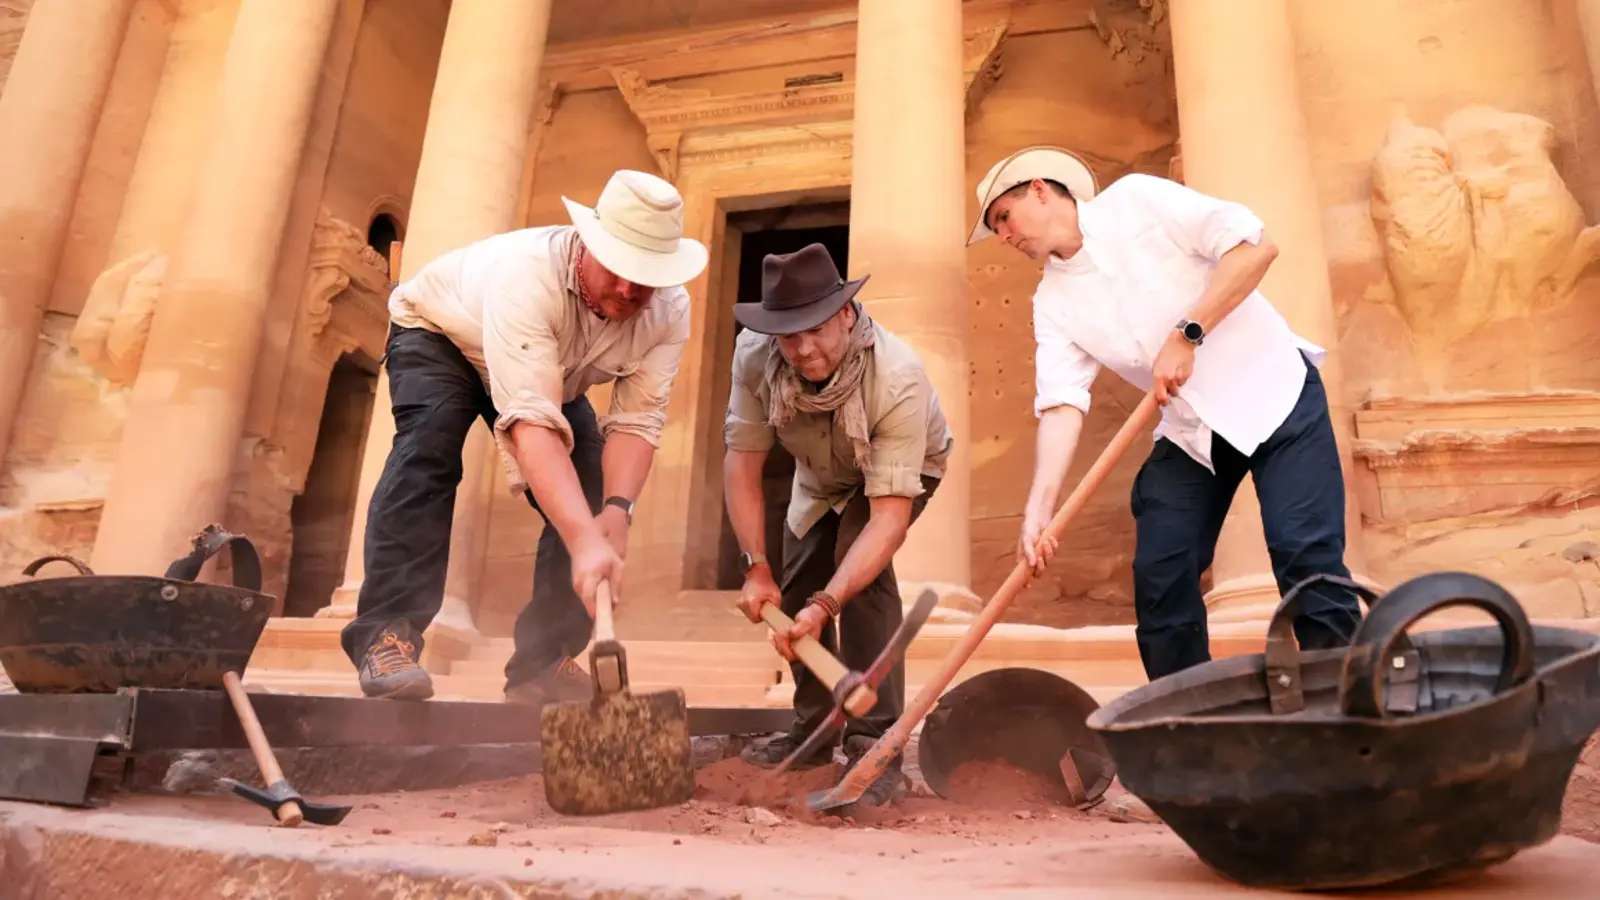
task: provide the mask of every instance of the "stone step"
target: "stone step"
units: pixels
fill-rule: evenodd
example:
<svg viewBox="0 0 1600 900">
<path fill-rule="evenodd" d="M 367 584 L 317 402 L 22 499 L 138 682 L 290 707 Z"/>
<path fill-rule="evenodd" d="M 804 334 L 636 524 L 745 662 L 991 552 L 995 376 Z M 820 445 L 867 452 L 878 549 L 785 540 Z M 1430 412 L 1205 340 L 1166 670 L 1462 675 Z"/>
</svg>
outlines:
<svg viewBox="0 0 1600 900">
<path fill-rule="evenodd" d="M 636 655 L 631 644 L 626 655 L 631 679 L 665 683 L 694 684 L 772 684 L 778 681 L 784 668 L 775 653 L 771 663 L 722 665 L 714 656 L 701 659 L 698 665 L 687 664 L 681 660 L 669 662 L 643 655 Z M 497 677 L 503 674 L 509 655 L 504 659 L 472 659 L 452 662 L 445 672 L 451 676 L 476 677 Z M 588 661 L 586 654 L 577 661 L 587 670 Z"/>
<path fill-rule="evenodd" d="M 244 682 L 248 689 L 320 696 L 362 696 L 354 671 L 344 676 L 288 670 L 259 669 L 247 672 Z M 762 707 L 770 705 L 766 698 L 769 686 L 764 684 L 734 685 L 679 685 L 635 680 L 629 687 L 636 694 L 682 687 L 689 705 L 695 707 Z M 470 677 L 439 675 L 433 677 L 437 699 L 496 701 L 503 699 L 504 677 Z"/>
</svg>

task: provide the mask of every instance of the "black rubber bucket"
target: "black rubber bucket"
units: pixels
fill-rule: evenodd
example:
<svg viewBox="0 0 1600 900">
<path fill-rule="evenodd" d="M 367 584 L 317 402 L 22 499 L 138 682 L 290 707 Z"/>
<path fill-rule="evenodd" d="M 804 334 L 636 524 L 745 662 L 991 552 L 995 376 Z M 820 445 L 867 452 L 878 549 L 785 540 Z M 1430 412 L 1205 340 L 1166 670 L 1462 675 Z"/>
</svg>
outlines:
<svg viewBox="0 0 1600 900">
<path fill-rule="evenodd" d="M 1464 573 L 1438 573 L 1407 581 L 1382 598 L 1351 582 L 1319 575 L 1286 595 L 1271 621 L 1266 653 L 1214 661 L 1160 679 L 1106 704 L 1088 722 L 1104 737 L 1125 786 L 1151 806 L 1208 865 L 1243 884 L 1299 889 L 1356 887 L 1438 876 L 1500 862 L 1557 834 L 1566 785 L 1581 748 L 1600 721 L 1600 636 L 1568 629 L 1532 627 L 1511 594 L 1487 579 Z M 1303 590 L 1320 582 L 1353 589 L 1373 604 L 1348 648 L 1298 652 L 1290 630 Z M 1405 635 L 1406 627 L 1436 609 L 1462 604 L 1490 612 L 1499 625 Z"/>
<path fill-rule="evenodd" d="M 0 587 L 0 664 L 20 692 L 112 692 L 125 687 L 217 690 L 225 670 L 242 673 L 277 600 L 262 592 L 259 556 L 248 540 L 210 527 L 197 538 L 194 552 L 169 566 L 165 577 L 95 575 L 82 563 L 69 557 L 48 556 L 31 563 L 22 574 L 32 576 L 47 562 L 63 560 L 79 568 L 79 576 L 33 579 Z M 202 564 L 224 546 L 231 546 L 235 587 L 194 583 Z"/>
</svg>

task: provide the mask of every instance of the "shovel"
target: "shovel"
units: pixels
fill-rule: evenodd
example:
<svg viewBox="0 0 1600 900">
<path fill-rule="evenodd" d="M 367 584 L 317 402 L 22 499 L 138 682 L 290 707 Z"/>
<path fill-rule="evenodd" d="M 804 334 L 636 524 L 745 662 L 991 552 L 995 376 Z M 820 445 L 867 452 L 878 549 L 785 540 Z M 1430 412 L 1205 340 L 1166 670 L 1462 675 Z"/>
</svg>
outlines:
<svg viewBox="0 0 1600 900">
<path fill-rule="evenodd" d="M 913 730 L 934 705 L 942 693 L 1017 595 L 1031 580 L 1032 573 L 1025 559 L 1019 559 L 1013 570 L 896 722 L 833 788 L 815 793 L 807 799 L 811 811 L 833 810 L 855 803 L 903 750 Z M 1091 466 L 1046 527 L 1046 536 L 1058 539 L 1068 524 L 1086 504 L 1136 438 L 1156 416 L 1158 408 L 1153 392 L 1147 394 Z"/>
<path fill-rule="evenodd" d="M 567 815 L 595 815 L 685 803 L 693 794 L 694 780 L 685 693 L 679 688 L 637 695 L 629 692 L 625 651 L 614 635 L 611 591 L 607 582 L 601 582 L 597 590 L 594 643 L 589 663 L 596 690 L 591 700 L 545 704 L 540 729 L 546 799 L 552 809 Z"/>
</svg>

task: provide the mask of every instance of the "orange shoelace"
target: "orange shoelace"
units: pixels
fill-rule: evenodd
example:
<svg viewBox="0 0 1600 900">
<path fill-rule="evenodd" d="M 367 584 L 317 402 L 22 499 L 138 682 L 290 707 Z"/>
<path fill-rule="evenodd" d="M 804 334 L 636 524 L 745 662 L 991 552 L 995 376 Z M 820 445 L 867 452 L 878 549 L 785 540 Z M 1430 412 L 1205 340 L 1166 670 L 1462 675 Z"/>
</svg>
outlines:
<svg viewBox="0 0 1600 900">
<path fill-rule="evenodd" d="M 413 658 L 414 646 L 411 642 L 402 641 L 392 632 L 385 632 L 369 654 L 374 674 L 380 676 L 391 674 L 413 668 L 417 665 Z"/>
</svg>

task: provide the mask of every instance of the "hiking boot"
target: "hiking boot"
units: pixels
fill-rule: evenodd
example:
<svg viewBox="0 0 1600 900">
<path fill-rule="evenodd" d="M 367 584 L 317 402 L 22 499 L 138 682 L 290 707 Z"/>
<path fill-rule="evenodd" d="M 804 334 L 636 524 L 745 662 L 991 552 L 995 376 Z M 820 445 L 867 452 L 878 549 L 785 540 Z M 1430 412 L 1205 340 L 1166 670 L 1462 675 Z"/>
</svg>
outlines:
<svg viewBox="0 0 1600 900">
<path fill-rule="evenodd" d="M 582 668 L 571 657 L 563 657 L 543 672 L 530 679 L 514 684 L 508 683 L 504 691 L 505 702 L 522 704 L 541 709 L 546 703 L 590 699 L 593 695 L 593 680 L 590 674 Z"/>
<path fill-rule="evenodd" d="M 741 750 L 740 757 L 750 764 L 763 768 L 775 768 L 804 742 L 806 735 L 797 735 L 791 732 L 783 732 L 753 742 Z M 825 744 L 808 757 L 798 760 L 791 766 L 792 770 L 810 769 L 831 764 L 833 760 L 833 746 Z"/>
<path fill-rule="evenodd" d="M 366 650 L 358 670 L 361 689 L 367 697 L 409 700 L 426 700 L 434 694 L 430 676 L 416 661 L 419 654 L 410 627 L 403 623 L 395 623 L 386 627 Z"/>
<path fill-rule="evenodd" d="M 853 806 L 878 808 L 890 805 L 904 797 L 908 789 L 908 780 L 901 770 L 902 757 L 896 757 L 880 776 L 872 783 Z M 853 735 L 845 739 L 844 750 L 847 757 L 846 774 L 875 744 L 878 739 L 865 735 Z"/>
</svg>

